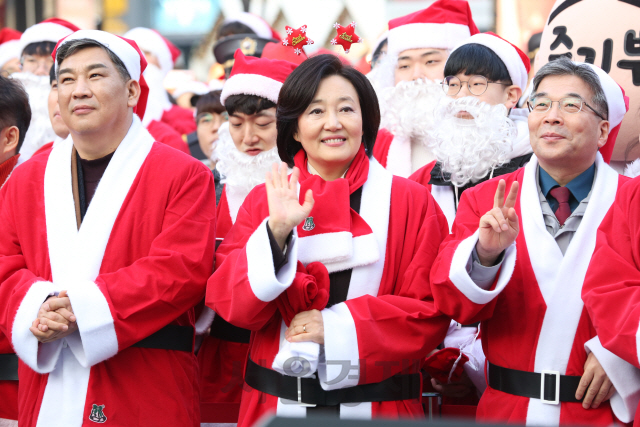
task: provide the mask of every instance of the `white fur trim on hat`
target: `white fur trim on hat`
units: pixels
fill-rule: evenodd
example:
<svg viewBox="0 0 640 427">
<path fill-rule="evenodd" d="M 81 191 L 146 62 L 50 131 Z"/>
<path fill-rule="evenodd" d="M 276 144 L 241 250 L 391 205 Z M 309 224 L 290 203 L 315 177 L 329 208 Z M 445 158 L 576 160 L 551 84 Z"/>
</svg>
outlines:
<svg viewBox="0 0 640 427">
<path fill-rule="evenodd" d="M 203 95 L 207 93 L 211 90 L 207 84 L 197 81 L 188 81 L 179 85 L 174 91 L 171 95 L 176 99 L 186 93 L 192 93 L 195 95 Z"/>
<path fill-rule="evenodd" d="M 447 49 L 451 49 L 461 41 L 471 36 L 468 25 L 449 23 L 413 23 L 400 26 L 389 30 L 388 41 L 388 55 L 397 56 L 405 50 L 425 48 Z"/>
<path fill-rule="evenodd" d="M 147 51 L 153 53 L 158 59 L 160 66 L 160 68 L 165 76 L 174 68 L 171 52 L 163 38 L 156 32 L 148 28 L 141 27 L 137 27 L 130 30 L 123 35 L 123 37 L 134 40 L 142 51 Z"/>
<path fill-rule="evenodd" d="M 75 32 L 64 40 L 60 47 L 71 41 L 85 38 L 94 40 L 108 48 L 118 56 L 125 66 L 130 75 L 133 80 L 139 81 L 141 75 L 140 66 L 140 56 L 134 47 L 121 38 L 110 33 L 98 30 L 81 30 Z M 56 75 L 59 71 L 59 65 L 56 60 Z"/>
<path fill-rule="evenodd" d="M 478 44 L 486 47 L 490 49 L 502 60 L 506 67 L 513 84 L 519 87 L 523 90 L 527 87 L 528 75 L 524 64 L 518 53 L 510 43 L 493 35 L 484 34 L 475 34 L 455 47 L 452 52 L 462 46 L 469 44 Z"/>
<path fill-rule="evenodd" d="M 621 123 L 626 112 L 625 101 L 620 87 L 610 75 L 600 68 L 592 64 L 586 63 L 581 63 L 573 62 L 579 65 L 584 65 L 588 66 L 597 74 L 606 98 L 608 107 L 608 119 L 611 129 L 615 127 Z"/>
<path fill-rule="evenodd" d="M 16 58 L 20 58 L 22 50 L 20 48 L 21 45 L 19 40 L 11 40 L 1 44 L 0 47 L 0 68 L 2 68 L 5 64 L 11 60 Z"/>
<path fill-rule="evenodd" d="M 265 98 L 277 104 L 279 93 L 283 83 L 265 76 L 254 74 L 237 74 L 230 77 L 225 83 L 221 95 L 221 103 L 224 105 L 227 98 L 232 95 L 253 95 Z"/>
<path fill-rule="evenodd" d="M 43 42 L 49 42 L 58 43 L 59 40 L 67 36 L 73 32 L 72 30 L 62 25 L 51 22 L 43 22 L 27 28 L 20 38 L 20 55 L 26 46 L 32 43 Z"/>
<path fill-rule="evenodd" d="M 260 37 L 269 39 L 273 38 L 272 31 L 268 24 L 262 19 L 258 16 L 247 12 L 242 12 L 241 14 L 235 15 L 230 18 L 225 20 L 223 24 L 227 24 L 233 22 L 238 22 L 245 25 L 250 28 Z"/>
</svg>

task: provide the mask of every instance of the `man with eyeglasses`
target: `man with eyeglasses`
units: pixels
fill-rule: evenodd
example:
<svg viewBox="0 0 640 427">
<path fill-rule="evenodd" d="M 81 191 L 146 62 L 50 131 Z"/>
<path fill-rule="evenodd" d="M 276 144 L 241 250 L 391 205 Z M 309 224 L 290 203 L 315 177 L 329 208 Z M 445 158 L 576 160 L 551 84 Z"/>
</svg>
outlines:
<svg viewBox="0 0 640 427">
<path fill-rule="evenodd" d="M 633 420 L 640 389 L 640 375 L 638 370 L 603 347 L 581 298 L 583 282 L 594 248 L 598 226 L 614 202 L 617 192 L 628 179 L 617 174 L 608 164 L 619 126 L 628 106 L 622 90 L 608 74 L 593 65 L 574 63 L 564 57 L 543 66 L 535 76 L 528 123 L 534 155 L 525 167 L 467 190 L 462 198 L 451 235 L 442 245 L 431 278 L 435 301 L 440 310 L 461 323 L 482 322 L 482 343 L 486 354 L 488 386 L 479 403 L 477 418 L 482 421 L 524 423 L 528 425 L 606 425 Z"/>
</svg>

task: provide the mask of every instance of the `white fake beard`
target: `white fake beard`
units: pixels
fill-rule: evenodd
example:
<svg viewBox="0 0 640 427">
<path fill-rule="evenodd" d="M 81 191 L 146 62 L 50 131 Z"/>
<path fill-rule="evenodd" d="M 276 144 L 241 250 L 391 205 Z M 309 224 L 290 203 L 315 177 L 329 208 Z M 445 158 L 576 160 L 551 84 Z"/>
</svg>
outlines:
<svg viewBox="0 0 640 427">
<path fill-rule="evenodd" d="M 429 147 L 435 155 L 437 160 L 441 162 L 443 171 L 451 174 L 451 182 L 457 187 L 463 186 L 470 182 L 477 182 L 485 176 L 494 168 L 508 162 L 511 158 L 512 144 L 517 135 L 517 129 L 513 121 L 507 117 L 507 108 L 502 104 L 493 106 L 481 101 L 474 97 L 467 97 L 456 99 L 445 97 L 436 110 L 434 117 L 438 124 L 437 128 L 429 133 Z M 469 112 L 475 119 L 466 119 L 458 118 L 457 114 L 463 111 Z"/>
<path fill-rule="evenodd" d="M 19 161 L 22 163 L 30 158 L 40 147 L 55 140 L 56 136 L 49 117 L 48 106 L 48 99 L 51 88 L 49 76 L 38 76 L 34 74 L 25 72 L 11 74 L 11 78 L 20 81 L 28 94 L 31 111 L 31 120 L 22 146 L 20 150 L 21 155 Z"/>
<path fill-rule="evenodd" d="M 227 185 L 226 191 L 246 197 L 254 187 L 265 182 L 266 173 L 271 170 L 273 163 L 280 163 L 277 147 L 261 153 L 255 156 L 251 156 L 241 152 L 237 149 L 231 138 L 228 127 L 228 121 L 220 127 L 218 133 L 219 137 L 216 148 L 213 152 L 212 157 L 218 157 L 216 168 L 222 177 L 221 182 Z"/>
<path fill-rule="evenodd" d="M 427 79 L 421 79 L 413 81 L 400 81 L 396 86 L 388 88 L 382 90 L 381 115 L 381 128 L 386 128 L 394 135 L 423 141 L 427 139 L 428 133 L 435 125 L 434 110 L 444 96 L 441 85 Z"/>
<path fill-rule="evenodd" d="M 142 122 L 145 127 L 155 120 L 160 121 L 165 111 L 171 108 L 172 105 L 170 101 L 164 85 L 164 76 L 161 70 L 156 66 L 152 64 L 148 64 L 147 67 L 143 73 L 144 78 L 149 88 L 149 92 L 147 104 L 144 117 Z"/>
</svg>

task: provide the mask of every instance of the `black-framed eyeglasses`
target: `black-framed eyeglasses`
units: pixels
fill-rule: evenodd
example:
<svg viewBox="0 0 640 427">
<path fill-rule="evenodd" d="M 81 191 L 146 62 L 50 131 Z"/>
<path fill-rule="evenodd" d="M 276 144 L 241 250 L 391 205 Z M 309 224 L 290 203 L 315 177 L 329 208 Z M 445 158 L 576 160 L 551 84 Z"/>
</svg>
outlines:
<svg viewBox="0 0 640 427">
<path fill-rule="evenodd" d="M 585 101 L 578 97 L 564 97 L 557 101 L 553 101 L 547 97 L 532 97 L 527 103 L 530 112 L 540 113 L 544 113 L 548 111 L 552 108 L 552 104 L 557 102 L 560 110 L 566 113 L 573 114 L 580 112 L 583 108 L 583 106 L 587 106 L 591 111 L 603 120 L 608 120 Z"/>
<path fill-rule="evenodd" d="M 468 81 L 461 81 L 457 76 L 447 76 L 441 84 L 444 91 L 447 96 L 454 96 L 458 94 L 462 88 L 462 84 L 466 83 L 470 93 L 475 96 L 479 96 L 486 92 L 489 84 L 498 84 L 508 86 L 510 86 L 510 84 L 491 81 L 487 80 L 484 76 L 478 75 L 472 75 Z"/>
</svg>

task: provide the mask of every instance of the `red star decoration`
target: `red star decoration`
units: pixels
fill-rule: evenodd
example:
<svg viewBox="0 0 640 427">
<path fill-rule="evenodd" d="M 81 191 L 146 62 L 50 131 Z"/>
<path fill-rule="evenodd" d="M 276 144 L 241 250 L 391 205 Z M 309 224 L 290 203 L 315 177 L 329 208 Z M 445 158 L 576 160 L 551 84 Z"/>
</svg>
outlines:
<svg viewBox="0 0 640 427">
<path fill-rule="evenodd" d="M 331 45 L 341 45 L 346 53 L 349 53 L 350 49 L 352 43 L 362 43 L 362 38 L 355 34 L 356 23 L 352 22 L 348 26 L 344 27 L 337 23 L 334 24 L 334 28 L 336 28 L 338 35 L 331 40 Z"/>
<path fill-rule="evenodd" d="M 289 46 L 293 48 L 296 55 L 299 55 L 303 52 L 302 47 L 306 45 L 310 45 L 314 43 L 313 40 L 309 39 L 306 34 L 307 27 L 308 26 L 304 25 L 297 29 L 287 26 L 285 27 L 287 38 L 282 40 L 282 46 Z"/>
</svg>

